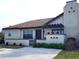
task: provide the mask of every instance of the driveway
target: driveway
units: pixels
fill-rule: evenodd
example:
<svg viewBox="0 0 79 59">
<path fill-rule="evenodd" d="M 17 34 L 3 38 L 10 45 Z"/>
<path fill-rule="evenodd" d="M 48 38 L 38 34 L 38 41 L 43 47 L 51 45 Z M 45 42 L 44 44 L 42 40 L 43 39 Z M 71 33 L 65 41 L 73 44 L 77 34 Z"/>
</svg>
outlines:
<svg viewBox="0 0 79 59">
<path fill-rule="evenodd" d="M 41 48 L 37 48 L 25 47 L 26 48 L 16 49 L 10 49 L 5 51 L 1 51 L 0 54 L 0 59 L 51 59 L 55 57 L 61 50 L 57 49 L 49 49 Z"/>
</svg>

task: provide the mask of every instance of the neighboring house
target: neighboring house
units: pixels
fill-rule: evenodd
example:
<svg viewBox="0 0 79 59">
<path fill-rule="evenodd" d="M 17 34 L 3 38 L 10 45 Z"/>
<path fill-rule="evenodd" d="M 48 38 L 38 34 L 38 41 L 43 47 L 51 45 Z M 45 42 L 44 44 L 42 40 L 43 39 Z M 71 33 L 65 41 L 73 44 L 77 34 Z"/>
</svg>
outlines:
<svg viewBox="0 0 79 59">
<path fill-rule="evenodd" d="M 76 1 L 76 0 L 72 1 L 68 1 L 66 4 L 64 8 L 64 12 L 54 18 L 50 18 L 35 20 L 27 22 L 26 22 L 12 26 L 4 28 L 2 29 L 4 30 L 2 30 L 5 36 L 5 44 L 8 43 L 8 44 L 12 44 L 16 43 L 18 46 L 21 42 L 23 45 L 30 45 L 35 41 L 38 43 L 51 43 L 60 44 L 64 44 L 67 38 L 72 37 L 76 38 L 76 40 L 79 36 L 79 5 Z"/>
</svg>

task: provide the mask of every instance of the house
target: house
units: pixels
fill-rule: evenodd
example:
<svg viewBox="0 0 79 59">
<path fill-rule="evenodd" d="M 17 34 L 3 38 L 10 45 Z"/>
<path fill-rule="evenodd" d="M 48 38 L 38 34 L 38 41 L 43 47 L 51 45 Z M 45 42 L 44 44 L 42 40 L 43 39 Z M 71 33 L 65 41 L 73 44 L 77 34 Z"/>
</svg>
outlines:
<svg viewBox="0 0 79 59">
<path fill-rule="evenodd" d="M 35 41 L 38 43 L 51 43 L 60 44 L 64 44 L 67 39 L 68 38 L 72 37 L 76 38 L 76 41 L 78 44 L 79 40 L 78 42 L 79 34 L 79 5 L 76 0 L 72 0 L 74 1 L 67 1 L 65 6 L 64 7 L 64 12 L 60 14 L 54 18 L 49 18 L 36 20 L 30 21 L 15 25 L 8 27 L 2 29 L 3 34 L 4 32 L 5 38 L 5 44 L 14 44 L 14 43 L 18 45 L 21 44 L 26 45 L 30 46 L 28 45 L 33 45 L 31 44 Z"/>
</svg>

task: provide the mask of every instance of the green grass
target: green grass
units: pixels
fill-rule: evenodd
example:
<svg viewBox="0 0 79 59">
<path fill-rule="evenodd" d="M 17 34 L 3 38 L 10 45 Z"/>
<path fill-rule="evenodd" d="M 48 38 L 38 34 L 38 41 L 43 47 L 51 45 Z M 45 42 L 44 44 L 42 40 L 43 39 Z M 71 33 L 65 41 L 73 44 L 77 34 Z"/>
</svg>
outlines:
<svg viewBox="0 0 79 59">
<path fill-rule="evenodd" d="M 79 59 L 79 51 L 62 51 L 53 59 Z"/>
<path fill-rule="evenodd" d="M 6 45 L 2 44 L 1 46 L 0 44 L 0 49 L 3 48 L 14 49 L 23 48 L 25 46 L 18 46 L 10 45 Z"/>
</svg>

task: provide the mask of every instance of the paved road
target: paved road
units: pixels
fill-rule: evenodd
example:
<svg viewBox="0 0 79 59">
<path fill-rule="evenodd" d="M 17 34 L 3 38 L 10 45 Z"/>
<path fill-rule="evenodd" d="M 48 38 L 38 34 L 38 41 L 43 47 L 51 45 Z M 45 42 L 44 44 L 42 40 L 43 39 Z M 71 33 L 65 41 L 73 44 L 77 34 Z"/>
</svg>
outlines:
<svg viewBox="0 0 79 59">
<path fill-rule="evenodd" d="M 26 48 L 16 49 L 8 50 L 0 52 L 0 59 L 51 59 L 55 57 L 61 50 L 57 49 L 49 49 L 41 48 L 37 48 L 25 47 Z"/>
</svg>

